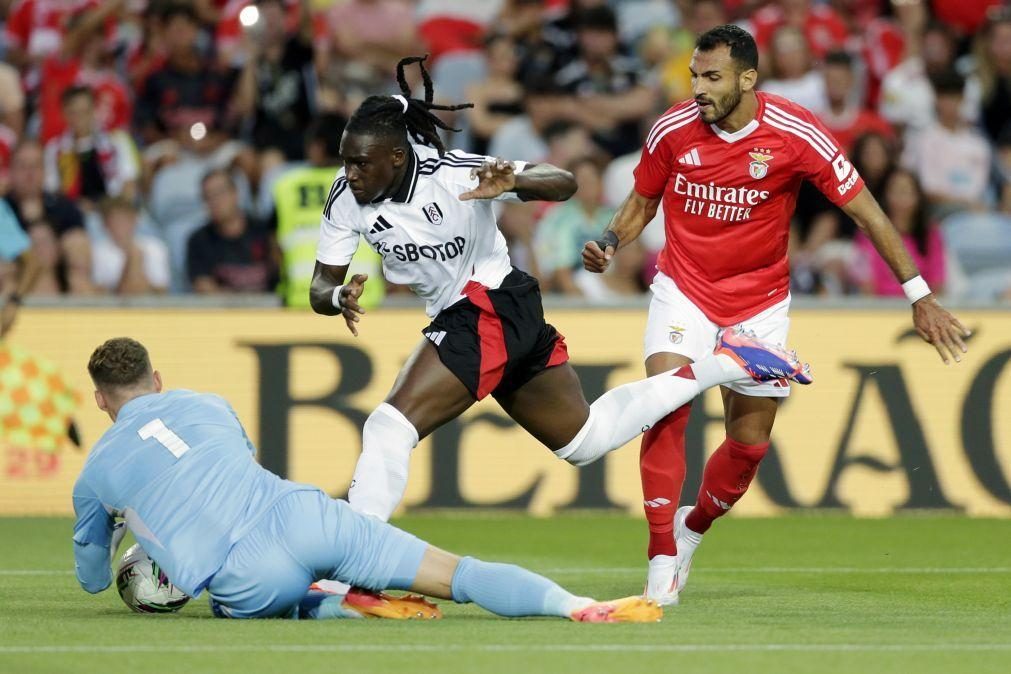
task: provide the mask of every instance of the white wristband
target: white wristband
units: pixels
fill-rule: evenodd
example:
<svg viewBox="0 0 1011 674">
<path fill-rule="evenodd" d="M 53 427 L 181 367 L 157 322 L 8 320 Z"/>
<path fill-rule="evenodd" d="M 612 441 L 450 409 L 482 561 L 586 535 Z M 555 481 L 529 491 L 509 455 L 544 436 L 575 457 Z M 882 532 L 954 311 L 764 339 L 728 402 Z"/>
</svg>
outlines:
<svg viewBox="0 0 1011 674">
<path fill-rule="evenodd" d="M 926 281 L 919 274 L 917 276 L 903 283 L 902 286 L 904 293 L 911 304 L 932 293 Z"/>
<path fill-rule="evenodd" d="M 341 301 L 341 292 L 345 286 L 342 285 L 335 288 L 333 292 L 332 299 L 332 304 L 336 309 L 342 310 L 343 308 Z"/>
</svg>

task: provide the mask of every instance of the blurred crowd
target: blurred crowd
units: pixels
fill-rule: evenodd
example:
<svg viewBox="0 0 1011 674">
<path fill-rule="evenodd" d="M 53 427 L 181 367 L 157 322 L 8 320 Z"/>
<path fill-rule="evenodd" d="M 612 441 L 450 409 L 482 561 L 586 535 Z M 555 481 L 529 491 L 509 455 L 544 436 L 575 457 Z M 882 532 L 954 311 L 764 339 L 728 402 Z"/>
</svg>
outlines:
<svg viewBox="0 0 1011 674">
<path fill-rule="evenodd" d="M 320 212 L 337 167 L 339 135 L 349 114 L 370 94 L 396 93 L 395 64 L 404 55 L 428 54 L 438 102 L 475 104 L 445 118 L 462 131 L 447 137 L 447 146 L 506 158 L 549 162 L 573 171 L 580 189 L 568 203 L 511 203 L 498 214 L 516 264 L 540 277 L 545 291 L 606 301 L 645 292 L 665 237 L 660 215 L 605 275 L 589 275 L 579 268 L 582 244 L 599 235 L 630 188 L 643 137 L 662 110 L 691 96 L 688 66 L 696 34 L 731 21 L 755 34 L 761 53 L 759 88 L 788 97 L 814 111 L 838 139 L 904 238 L 930 286 L 954 298 L 1011 299 L 1011 6 L 993 0 L 285 0 L 0 0 L 0 232 L 4 295 L 277 292 L 289 305 L 306 305 Z M 791 239 L 794 293 L 901 296 L 901 288 L 852 221 L 806 184 L 798 201 Z M 364 246 L 354 264 L 374 270 L 378 262 Z"/>
</svg>

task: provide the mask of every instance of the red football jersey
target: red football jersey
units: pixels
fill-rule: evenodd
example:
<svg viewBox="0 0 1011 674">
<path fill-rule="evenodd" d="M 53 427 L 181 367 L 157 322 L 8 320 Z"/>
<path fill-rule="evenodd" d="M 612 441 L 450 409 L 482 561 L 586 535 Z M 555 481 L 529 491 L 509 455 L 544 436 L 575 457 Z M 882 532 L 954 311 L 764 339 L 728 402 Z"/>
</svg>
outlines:
<svg viewBox="0 0 1011 674">
<path fill-rule="evenodd" d="M 694 99 L 671 107 L 655 124 L 647 137 L 635 175 L 635 191 L 648 198 L 662 198 L 666 227 L 666 244 L 656 265 L 716 324 L 729 327 L 783 300 L 789 294 L 789 267 L 787 257 L 789 224 L 802 180 L 809 180 L 839 207 L 847 203 L 863 188 L 863 182 L 836 142 L 811 112 L 782 97 L 756 91 L 758 100 L 757 117 L 733 135 L 701 120 Z"/>
</svg>

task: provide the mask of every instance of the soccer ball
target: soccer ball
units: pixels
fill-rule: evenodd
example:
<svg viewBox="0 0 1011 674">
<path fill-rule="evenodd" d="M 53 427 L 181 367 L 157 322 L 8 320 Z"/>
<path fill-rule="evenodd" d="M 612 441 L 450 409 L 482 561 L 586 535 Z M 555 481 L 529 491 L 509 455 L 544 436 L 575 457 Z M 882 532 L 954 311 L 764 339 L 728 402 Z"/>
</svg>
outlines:
<svg viewBox="0 0 1011 674">
<path fill-rule="evenodd" d="M 150 558 L 138 543 L 127 550 L 121 561 L 116 574 L 116 586 L 123 601 L 132 610 L 139 613 L 166 613 L 179 611 L 191 598 L 173 585 L 163 571 L 154 560 Z"/>
</svg>

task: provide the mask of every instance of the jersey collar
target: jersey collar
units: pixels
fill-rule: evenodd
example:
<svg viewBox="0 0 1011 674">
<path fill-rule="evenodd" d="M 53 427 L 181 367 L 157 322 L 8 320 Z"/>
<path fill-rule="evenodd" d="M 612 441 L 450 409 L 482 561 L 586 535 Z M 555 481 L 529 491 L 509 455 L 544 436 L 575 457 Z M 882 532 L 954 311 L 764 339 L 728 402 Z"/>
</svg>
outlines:
<svg viewBox="0 0 1011 674">
<path fill-rule="evenodd" d="M 714 124 L 709 125 L 711 129 L 719 138 L 728 143 L 734 143 L 748 136 L 756 130 L 759 126 L 759 120 L 762 116 L 764 112 L 764 98 L 759 91 L 756 94 L 758 104 L 754 118 L 740 129 L 732 133 L 725 131 Z"/>
<path fill-rule="evenodd" d="M 397 192 L 390 197 L 390 200 L 397 203 L 408 203 L 413 198 L 419 175 L 419 163 L 415 152 L 412 148 L 408 156 L 408 164 L 404 178 Z"/>
<path fill-rule="evenodd" d="M 122 419 L 142 409 L 155 400 L 154 396 L 160 395 L 153 392 L 138 396 L 129 400 L 121 406 L 117 414 L 117 422 Z"/>
</svg>

